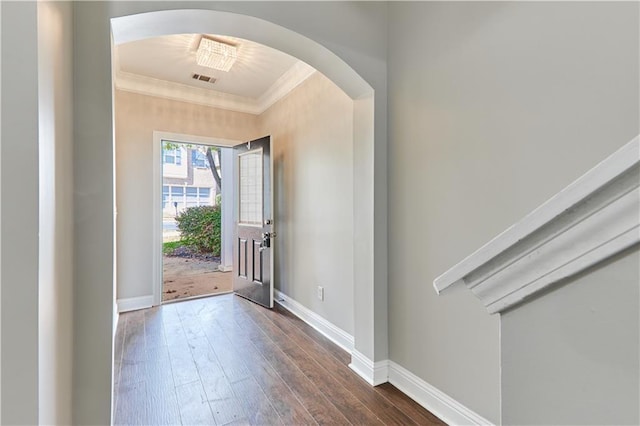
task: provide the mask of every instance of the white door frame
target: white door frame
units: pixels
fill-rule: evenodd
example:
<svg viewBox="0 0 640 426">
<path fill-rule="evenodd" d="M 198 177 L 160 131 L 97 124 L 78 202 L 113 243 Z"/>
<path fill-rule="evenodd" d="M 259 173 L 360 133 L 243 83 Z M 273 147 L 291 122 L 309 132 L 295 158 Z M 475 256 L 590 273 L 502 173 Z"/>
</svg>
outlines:
<svg viewBox="0 0 640 426">
<path fill-rule="evenodd" d="M 162 228 L 162 199 L 161 195 L 162 187 L 162 140 L 169 140 L 174 142 L 212 146 L 227 147 L 232 147 L 243 142 L 241 141 L 210 137 L 174 133 L 158 131 L 153 131 L 153 167 L 152 171 L 153 185 L 153 215 L 152 219 L 153 225 L 153 260 L 152 264 L 153 306 L 159 306 L 162 302 L 163 279 Z"/>
</svg>

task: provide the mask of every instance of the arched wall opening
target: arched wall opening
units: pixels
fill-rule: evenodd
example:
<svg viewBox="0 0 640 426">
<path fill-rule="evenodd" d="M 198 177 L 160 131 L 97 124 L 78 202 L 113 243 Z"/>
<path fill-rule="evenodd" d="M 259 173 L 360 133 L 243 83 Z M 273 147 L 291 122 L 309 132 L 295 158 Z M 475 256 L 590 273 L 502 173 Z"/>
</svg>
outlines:
<svg viewBox="0 0 640 426">
<path fill-rule="evenodd" d="M 384 64 L 374 62 L 371 68 L 376 69 L 374 88 L 344 60 L 319 43 L 301 34 L 265 20 L 246 15 L 210 10 L 168 10 L 174 3 L 122 3 L 79 4 L 76 10 L 75 58 L 75 164 L 76 224 L 75 228 L 76 290 L 74 305 L 76 311 L 74 393 L 74 422 L 85 423 L 108 420 L 105 404 L 111 398 L 111 357 L 106 361 L 104 354 L 113 351 L 111 334 L 114 326 L 115 269 L 114 208 L 113 88 L 106 86 L 99 77 L 110 77 L 110 57 L 111 45 L 145 38 L 178 33 L 219 33 L 252 40 L 280 50 L 309 64 L 325 75 L 354 100 L 354 180 L 354 335 L 353 368 L 373 382 L 374 361 L 387 359 L 386 230 L 386 71 Z M 112 32 L 111 44 L 104 43 L 105 30 Z M 358 61 L 361 55 L 354 51 L 352 59 Z M 337 32 L 335 42 L 346 35 Z M 338 9 L 329 14 L 342 13 Z"/>
</svg>

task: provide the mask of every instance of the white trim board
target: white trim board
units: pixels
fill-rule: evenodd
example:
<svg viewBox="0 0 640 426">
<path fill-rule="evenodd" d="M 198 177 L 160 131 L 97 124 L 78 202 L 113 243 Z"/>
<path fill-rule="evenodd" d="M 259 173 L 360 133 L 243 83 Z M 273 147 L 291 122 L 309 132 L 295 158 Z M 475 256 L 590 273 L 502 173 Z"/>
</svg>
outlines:
<svg viewBox="0 0 640 426">
<path fill-rule="evenodd" d="M 136 297 L 131 298 L 119 299 L 117 301 L 118 312 L 120 313 L 142 309 L 149 308 L 153 305 L 153 295 Z"/>
<path fill-rule="evenodd" d="M 463 283 L 481 300 L 490 313 L 497 313 L 517 304 L 555 283 L 573 275 L 639 242 L 640 238 L 640 137 L 636 137 L 617 151 L 528 215 L 434 280 L 434 288 L 439 293 L 457 283 Z"/>
<path fill-rule="evenodd" d="M 344 350 L 350 353 L 354 350 L 354 339 L 352 335 L 341 329 L 322 317 L 280 291 L 274 288 L 274 298 L 276 302 L 291 312 Z"/>
<path fill-rule="evenodd" d="M 298 61 L 280 77 L 258 98 L 251 98 L 222 92 L 210 89 L 201 88 L 171 81 L 163 80 L 119 70 L 115 74 L 115 85 L 118 90 L 195 104 L 232 111 L 257 115 L 261 114 L 314 74 L 316 70 L 302 61 Z"/>
<path fill-rule="evenodd" d="M 491 425 L 491 422 L 461 404 L 457 401 L 404 368 L 392 361 L 388 361 L 389 367 L 389 382 L 401 391 L 449 425 Z"/>
<path fill-rule="evenodd" d="M 278 290 L 274 290 L 276 302 L 308 324 L 342 348 L 351 353 L 352 359 L 349 367 L 373 387 L 388 381 L 419 404 L 450 425 L 491 425 L 492 423 L 482 417 L 394 362 L 389 360 L 374 362 L 354 348 L 354 338 L 328 321 Z"/>
<path fill-rule="evenodd" d="M 349 367 L 368 383 L 373 386 L 376 386 L 388 382 L 389 366 L 389 360 L 374 362 L 358 351 L 354 349 L 352 352 L 352 359 Z"/>
</svg>

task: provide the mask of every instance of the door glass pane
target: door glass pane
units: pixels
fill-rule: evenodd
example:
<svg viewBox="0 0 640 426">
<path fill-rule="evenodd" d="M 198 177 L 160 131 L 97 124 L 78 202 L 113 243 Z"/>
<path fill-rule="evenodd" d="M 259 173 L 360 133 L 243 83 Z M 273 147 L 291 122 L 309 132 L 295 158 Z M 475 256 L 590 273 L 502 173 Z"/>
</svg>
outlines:
<svg viewBox="0 0 640 426">
<path fill-rule="evenodd" d="M 262 225 L 263 202 L 263 188 L 262 150 L 248 152 L 240 155 L 239 168 L 239 218 L 240 223 L 247 225 Z"/>
</svg>

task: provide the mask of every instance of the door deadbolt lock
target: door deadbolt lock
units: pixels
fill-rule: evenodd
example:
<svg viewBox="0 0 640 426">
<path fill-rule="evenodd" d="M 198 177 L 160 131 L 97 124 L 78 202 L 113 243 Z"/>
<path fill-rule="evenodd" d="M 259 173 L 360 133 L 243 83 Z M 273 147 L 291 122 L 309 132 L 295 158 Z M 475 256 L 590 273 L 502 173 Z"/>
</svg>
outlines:
<svg viewBox="0 0 640 426">
<path fill-rule="evenodd" d="M 262 251 L 267 248 L 269 248 L 271 244 L 270 245 L 271 238 L 277 237 L 275 232 L 264 232 L 266 233 L 262 233 L 262 241 L 260 245 L 260 251 Z"/>
</svg>

